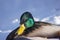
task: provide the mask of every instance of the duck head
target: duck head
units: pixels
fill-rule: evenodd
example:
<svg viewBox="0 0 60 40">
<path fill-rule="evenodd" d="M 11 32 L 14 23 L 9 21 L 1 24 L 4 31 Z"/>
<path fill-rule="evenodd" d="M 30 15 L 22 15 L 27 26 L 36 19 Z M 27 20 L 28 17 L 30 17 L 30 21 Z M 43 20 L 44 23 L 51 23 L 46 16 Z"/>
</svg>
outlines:
<svg viewBox="0 0 60 40">
<path fill-rule="evenodd" d="M 25 12 L 21 15 L 20 20 L 20 26 L 16 33 L 19 35 L 22 35 L 26 29 L 30 28 L 34 26 L 34 20 L 32 14 L 29 12 Z"/>
</svg>

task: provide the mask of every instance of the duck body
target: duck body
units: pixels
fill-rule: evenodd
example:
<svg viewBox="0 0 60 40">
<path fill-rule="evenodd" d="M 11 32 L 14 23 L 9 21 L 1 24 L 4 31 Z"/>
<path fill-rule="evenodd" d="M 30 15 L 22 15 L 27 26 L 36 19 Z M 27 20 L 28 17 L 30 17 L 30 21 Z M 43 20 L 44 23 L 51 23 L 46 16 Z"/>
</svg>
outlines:
<svg viewBox="0 0 60 40">
<path fill-rule="evenodd" d="M 60 26 L 59 26 L 52 24 L 44 22 L 42 22 L 38 21 L 40 22 L 35 22 L 35 26 L 31 28 L 25 30 L 25 32 L 21 35 L 17 36 L 15 33 L 19 27 L 12 31 L 8 36 L 6 40 L 14 40 L 15 37 L 16 40 L 16 38 L 21 37 L 41 37 L 54 38 L 60 38 L 60 33 L 59 35 L 60 30 Z M 14 37 L 14 38 L 13 38 L 13 37 Z"/>
<path fill-rule="evenodd" d="M 60 35 L 59 35 L 59 32 L 60 32 L 60 26 L 54 25 L 54 24 L 46 23 L 46 22 L 35 22 L 35 26 L 32 28 L 32 30 L 30 31 L 27 29 L 22 36 L 26 36 L 26 37 L 47 37 L 47 38 L 54 38 L 54 37 L 59 37 Z M 28 30 L 28 31 L 27 31 Z M 27 33 L 28 32 L 28 33 Z"/>
</svg>

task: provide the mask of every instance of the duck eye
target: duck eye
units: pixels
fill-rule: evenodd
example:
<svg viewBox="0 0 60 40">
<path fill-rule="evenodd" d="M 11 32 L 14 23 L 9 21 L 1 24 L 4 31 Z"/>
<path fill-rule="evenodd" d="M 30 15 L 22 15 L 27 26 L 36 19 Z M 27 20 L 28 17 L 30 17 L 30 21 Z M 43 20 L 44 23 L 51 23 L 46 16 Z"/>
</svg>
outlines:
<svg viewBox="0 0 60 40">
<path fill-rule="evenodd" d="M 34 23 L 33 19 L 29 18 L 25 23 L 25 25 L 27 28 L 32 27 Z"/>
</svg>

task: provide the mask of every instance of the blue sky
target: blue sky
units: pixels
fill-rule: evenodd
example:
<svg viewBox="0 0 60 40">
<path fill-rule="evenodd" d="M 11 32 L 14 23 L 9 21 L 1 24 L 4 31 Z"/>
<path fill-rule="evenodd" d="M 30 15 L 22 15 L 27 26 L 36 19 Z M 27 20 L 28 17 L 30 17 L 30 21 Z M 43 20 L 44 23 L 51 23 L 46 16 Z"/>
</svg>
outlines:
<svg viewBox="0 0 60 40">
<path fill-rule="evenodd" d="M 2 38 L 4 37 L 1 35 L 3 32 L 4 36 L 6 36 L 10 32 L 9 30 L 13 30 L 19 26 L 19 23 L 20 22 L 19 19 L 22 13 L 26 11 L 28 11 L 31 12 L 34 18 L 41 21 L 51 22 L 50 23 L 57 23 L 57 24 L 60 24 L 60 21 L 59 20 L 60 20 L 60 0 L 0 0 L 0 36 L 2 36 L 0 39 L 3 40 Z M 5 31 L 8 30 L 8 32 Z M 57 21 L 59 21 L 59 23 Z M 4 34 L 4 33 L 6 33 Z M 6 35 L 5 34 L 6 34 Z M 5 37 L 4 38 L 5 38 Z"/>
</svg>

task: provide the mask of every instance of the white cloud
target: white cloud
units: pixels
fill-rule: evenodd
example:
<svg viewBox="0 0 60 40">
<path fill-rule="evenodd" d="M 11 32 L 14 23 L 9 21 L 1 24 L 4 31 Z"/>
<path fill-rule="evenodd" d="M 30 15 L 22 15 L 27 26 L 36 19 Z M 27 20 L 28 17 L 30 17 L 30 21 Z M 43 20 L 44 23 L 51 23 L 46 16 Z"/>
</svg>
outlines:
<svg viewBox="0 0 60 40">
<path fill-rule="evenodd" d="M 54 23 L 56 24 L 60 24 L 60 16 L 55 16 L 54 19 Z"/>
<path fill-rule="evenodd" d="M 47 18 L 43 18 L 41 21 L 45 22 L 49 20 L 51 18 L 49 17 L 45 17 Z"/>
<path fill-rule="evenodd" d="M 47 22 L 55 24 L 60 24 L 60 16 L 52 16 L 44 18 L 40 21 Z M 51 20 L 52 17 L 53 20 Z"/>
<path fill-rule="evenodd" d="M 1 29 L 0 32 L 2 32 Z"/>
<path fill-rule="evenodd" d="M 0 30 L 0 33 L 9 33 L 13 30 L 6 30 L 4 31 Z"/>
<path fill-rule="evenodd" d="M 40 21 L 40 19 L 35 17 L 34 18 L 35 21 Z"/>
<path fill-rule="evenodd" d="M 19 22 L 18 19 L 14 19 L 12 22 L 12 23 L 16 23 Z"/>
</svg>

